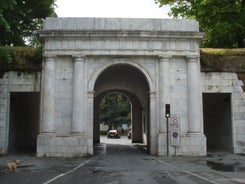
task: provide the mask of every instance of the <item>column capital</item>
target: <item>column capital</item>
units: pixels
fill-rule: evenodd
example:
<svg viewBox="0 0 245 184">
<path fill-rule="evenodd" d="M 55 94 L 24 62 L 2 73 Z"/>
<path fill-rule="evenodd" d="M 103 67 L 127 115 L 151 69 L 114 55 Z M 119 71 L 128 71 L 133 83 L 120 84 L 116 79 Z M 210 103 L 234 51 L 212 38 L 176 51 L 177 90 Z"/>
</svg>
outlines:
<svg viewBox="0 0 245 184">
<path fill-rule="evenodd" d="M 186 61 L 189 62 L 196 62 L 200 59 L 200 55 L 189 55 L 191 56 L 186 56 Z"/>
<path fill-rule="evenodd" d="M 42 56 L 45 58 L 56 58 L 57 56 L 58 55 L 50 54 L 46 54 Z"/>
<path fill-rule="evenodd" d="M 156 91 L 149 91 L 150 98 L 156 98 Z"/>
<path fill-rule="evenodd" d="M 72 57 L 74 60 L 74 62 L 83 62 L 85 60 L 86 56 L 87 55 L 72 55 Z"/>
<path fill-rule="evenodd" d="M 88 98 L 94 98 L 95 91 L 88 91 L 87 94 L 88 94 Z"/>
<path fill-rule="evenodd" d="M 159 61 L 162 62 L 168 62 L 172 59 L 172 55 L 171 55 L 165 54 L 167 55 L 158 55 Z"/>
</svg>

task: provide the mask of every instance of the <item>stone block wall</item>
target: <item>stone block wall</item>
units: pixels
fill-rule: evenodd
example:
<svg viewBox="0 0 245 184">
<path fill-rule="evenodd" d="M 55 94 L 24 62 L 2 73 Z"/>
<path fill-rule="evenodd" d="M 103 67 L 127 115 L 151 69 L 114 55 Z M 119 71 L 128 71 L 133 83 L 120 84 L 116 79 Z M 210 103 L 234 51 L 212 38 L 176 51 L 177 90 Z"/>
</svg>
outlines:
<svg viewBox="0 0 245 184">
<path fill-rule="evenodd" d="M 9 119 L 10 97 L 10 93 L 13 92 L 40 92 L 41 73 L 39 72 L 24 72 L 11 71 L 3 73 L 0 79 L 0 152 L 7 152 L 8 146 L 9 124 Z"/>
<path fill-rule="evenodd" d="M 241 80 L 239 80 L 236 73 L 228 72 L 205 72 L 207 73 L 202 72 L 201 74 L 202 88 L 202 92 L 205 93 L 230 93 L 231 95 L 231 113 L 232 121 L 231 119 L 232 127 L 232 132 L 233 152 L 236 153 L 244 153 L 245 151 L 245 133 L 244 135 L 245 129 L 245 93 L 244 93 L 242 88 L 244 84 Z"/>
</svg>

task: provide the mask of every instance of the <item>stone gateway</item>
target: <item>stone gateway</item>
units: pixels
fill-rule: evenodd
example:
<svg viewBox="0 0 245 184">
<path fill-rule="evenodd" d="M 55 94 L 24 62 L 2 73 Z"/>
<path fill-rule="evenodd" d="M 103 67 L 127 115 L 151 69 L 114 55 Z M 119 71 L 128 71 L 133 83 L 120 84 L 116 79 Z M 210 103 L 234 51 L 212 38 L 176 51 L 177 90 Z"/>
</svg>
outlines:
<svg viewBox="0 0 245 184">
<path fill-rule="evenodd" d="M 133 134 L 139 142 L 146 142 L 149 153 L 153 155 L 166 155 L 167 147 L 167 136 L 165 112 L 165 104 L 171 104 L 171 114 L 180 117 L 180 147 L 170 147 L 169 151 L 172 156 L 176 151 L 178 155 L 206 155 L 206 138 L 203 132 L 202 99 L 200 82 L 199 43 L 204 36 L 199 31 L 198 23 L 193 20 L 130 19 L 104 18 L 47 18 L 44 23 L 43 30 L 38 32 L 43 41 L 44 56 L 41 100 L 41 128 L 37 143 L 37 156 L 78 156 L 93 154 L 93 143 L 99 141 L 99 112 L 98 108 L 101 99 L 107 94 L 113 92 L 120 92 L 129 98 L 132 104 L 132 114 Z"/>
<path fill-rule="evenodd" d="M 60 157 L 68 157 L 94 155 L 94 144 L 100 142 L 100 105 L 105 96 L 114 93 L 124 94 L 131 104 L 132 142 L 146 145 L 148 152 L 153 155 L 176 155 L 199 156 L 206 155 L 208 151 L 216 150 L 237 153 L 245 153 L 245 102 L 242 78 L 245 72 L 237 74 L 237 70 L 206 70 L 200 67 L 200 58 L 199 43 L 203 38 L 203 34 L 199 32 L 198 23 L 194 20 L 106 18 L 47 18 L 44 22 L 43 29 L 38 32 L 43 44 L 43 54 L 42 71 L 7 71 L 2 70 L 0 80 L 0 154 L 36 152 L 37 156 Z M 170 117 L 166 119 L 166 106 L 170 113 Z"/>
<path fill-rule="evenodd" d="M 104 97 L 112 93 L 120 93 L 127 97 L 131 104 L 132 142 L 145 144 L 149 153 L 153 155 L 176 155 L 199 156 L 206 155 L 208 151 L 216 150 L 245 154 L 245 99 L 241 77 L 245 73 L 240 66 L 240 73 L 233 69 L 220 70 L 200 68 L 200 58 L 199 43 L 203 38 L 203 34 L 199 32 L 199 26 L 195 20 L 158 19 L 96 18 L 47 18 L 44 22 L 43 29 L 38 32 L 43 44 L 43 54 L 42 71 L 11 71 L 1 68 L 0 87 L 0 155 L 7 153 L 19 153 L 36 152 L 37 156 L 68 157 L 94 155 L 94 144 L 100 142 L 100 105 Z M 166 107 L 170 107 L 170 118 L 166 119 Z"/>
</svg>

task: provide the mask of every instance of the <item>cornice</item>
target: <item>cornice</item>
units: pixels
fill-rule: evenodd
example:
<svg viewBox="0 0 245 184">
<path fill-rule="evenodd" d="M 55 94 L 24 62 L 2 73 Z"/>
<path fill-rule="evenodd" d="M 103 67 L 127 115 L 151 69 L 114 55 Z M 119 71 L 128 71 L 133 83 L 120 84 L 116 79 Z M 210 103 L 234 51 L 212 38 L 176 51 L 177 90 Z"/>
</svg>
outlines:
<svg viewBox="0 0 245 184">
<path fill-rule="evenodd" d="M 78 38 L 81 39 L 106 39 L 104 38 L 110 39 L 108 38 L 115 39 L 167 39 L 195 39 L 199 40 L 203 39 L 204 35 L 204 34 L 200 32 L 184 31 L 152 31 L 130 30 L 40 30 L 39 32 L 38 30 L 39 36 L 40 38 L 45 39 L 59 38 L 66 39 Z"/>
</svg>

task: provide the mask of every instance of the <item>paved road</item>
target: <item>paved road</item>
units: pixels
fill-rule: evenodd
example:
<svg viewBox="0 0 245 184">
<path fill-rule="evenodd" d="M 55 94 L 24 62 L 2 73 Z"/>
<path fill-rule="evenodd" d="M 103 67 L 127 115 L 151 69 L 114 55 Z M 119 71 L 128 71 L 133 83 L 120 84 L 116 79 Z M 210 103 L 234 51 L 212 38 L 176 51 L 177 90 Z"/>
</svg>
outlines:
<svg viewBox="0 0 245 184">
<path fill-rule="evenodd" d="M 241 183 L 245 183 L 245 170 L 238 170 L 235 172 L 218 171 L 211 168 L 207 163 L 208 157 L 193 158 L 189 157 L 154 157 L 147 154 L 143 146 L 130 144 L 130 141 L 125 138 L 117 139 L 110 139 L 102 138 L 101 144 L 96 147 L 96 155 L 90 158 L 75 158 L 71 159 L 51 158 L 38 158 L 34 157 L 30 161 L 30 158 L 26 158 L 26 163 L 29 162 L 29 167 L 17 168 L 16 173 L 0 172 L 0 184 L 11 183 L 25 184 L 29 183 L 36 184 L 109 184 L 160 184 L 164 183 L 173 184 L 197 184 L 216 184 Z M 244 156 L 236 157 L 236 162 L 245 160 Z"/>
</svg>

